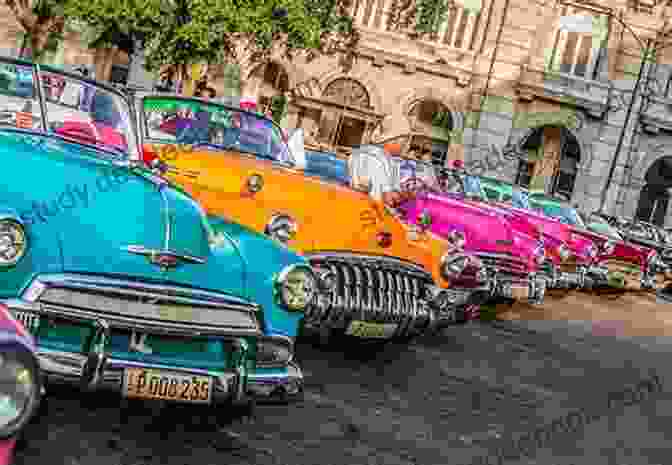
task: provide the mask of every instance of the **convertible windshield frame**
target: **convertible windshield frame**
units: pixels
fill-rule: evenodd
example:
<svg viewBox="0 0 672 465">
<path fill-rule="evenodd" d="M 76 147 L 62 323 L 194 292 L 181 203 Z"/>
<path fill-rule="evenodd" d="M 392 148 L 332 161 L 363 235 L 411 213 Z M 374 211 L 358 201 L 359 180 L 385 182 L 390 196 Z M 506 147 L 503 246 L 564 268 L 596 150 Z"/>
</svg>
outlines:
<svg viewBox="0 0 672 465">
<path fill-rule="evenodd" d="M 138 140 L 135 127 L 131 102 L 126 94 L 112 85 L 89 78 L 77 73 L 64 70 L 55 66 L 36 63 L 26 60 L 4 56 L 0 56 L 0 64 L 31 69 L 32 83 L 32 100 L 36 100 L 39 106 L 40 114 L 40 128 L 22 129 L 16 128 L 20 131 L 27 131 L 51 137 L 56 137 L 101 151 L 116 158 L 122 157 L 129 160 L 140 159 Z M 125 107 L 121 113 L 122 121 L 129 130 L 124 135 L 126 143 L 126 150 L 108 144 L 94 142 L 59 134 L 50 127 L 49 116 L 50 112 L 45 92 L 45 82 L 44 77 L 49 74 L 57 75 L 71 81 L 82 83 L 93 88 L 97 88 L 114 95 Z M 66 107 L 61 103 L 51 104 Z"/>
<path fill-rule="evenodd" d="M 221 109 L 248 115 L 254 118 L 269 122 L 277 130 L 280 137 L 280 143 L 284 145 L 289 158 L 288 161 L 275 159 L 258 153 L 245 150 L 240 151 L 241 154 L 246 154 L 255 158 L 297 170 L 298 163 L 289 145 L 285 140 L 282 128 L 274 121 L 261 114 L 243 109 L 234 105 L 205 99 L 196 97 L 190 97 L 178 95 L 166 92 L 151 92 L 144 90 L 131 91 L 136 122 L 141 145 L 145 143 L 153 143 L 166 144 L 166 141 L 151 137 L 147 119 L 145 116 L 145 107 L 144 103 L 146 99 L 167 100 L 171 100 L 175 102 L 182 102 L 200 105 L 204 107 L 216 107 Z M 180 145 L 175 141 L 174 145 Z M 227 149 L 223 145 L 222 150 Z M 186 144 L 189 145 L 199 145 L 197 144 Z"/>
</svg>

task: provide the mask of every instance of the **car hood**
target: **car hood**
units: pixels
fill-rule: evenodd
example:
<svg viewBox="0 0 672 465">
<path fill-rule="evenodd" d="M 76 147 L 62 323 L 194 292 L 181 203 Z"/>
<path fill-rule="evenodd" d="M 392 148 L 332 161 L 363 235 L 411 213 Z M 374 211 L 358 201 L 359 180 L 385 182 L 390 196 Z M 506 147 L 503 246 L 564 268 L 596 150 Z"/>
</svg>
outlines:
<svg viewBox="0 0 672 465">
<path fill-rule="evenodd" d="M 191 172 L 196 178 L 174 175 L 173 179 L 192 192 L 209 213 L 217 216 L 231 218 L 259 232 L 263 232 L 272 213 L 285 213 L 294 218 L 298 225 L 297 235 L 287 244 L 289 248 L 303 254 L 327 252 L 343 252 L 396 257 L 421 265 L 430 270 L 438 269 L 439 258 L 446 249 L 445 241 L 425 235 L 417 240 L 408 240 L 413 234 L 407 226 L 367 194 L 336 183 L 305 175 L 303 171 L 235 151 L 198 149 L 191 151 L 180 151 L 169 164 L 184 173 Z M 247 193 L 246 182 L 254 175 L 263 176 L 263 188 L 253 196 Z M 155 152 L 160 145 L 152 145 Z"/>
<path fill-rule="evenodd" d="M 589 249 L 593 245 L 593 241 L 587 236 L 572 233 L 573 227 L 541 213 L 515 207 L 511 207 L 511 211 L 515 214 L 525 216 L 528 221 L 541 228 L 545 236 L 553 237 L 557 241 L 563 241 L 571 251 L 577 256 L 584 259 L 591 259 Z"/>
<path fill-rule="evenodd" d="M 603 234 L 584 228 L 579 228 L 573 225 L 572 230 L 574 234 L 588 238 L 593 241 L 596 245 L 600 246 L 609 241 L 615 242 L 614 252 L 608 255 L 602 254 L 598 255 L 600 259 L 617 259 L 639 264 L 643 265 L 650 254 L 653 253 L 653 250 L 644 248 L 618 240 L 615 240 Z"/>
<path fill-rule="evenodd" d="M 90 147 L 65 141 L 60 138 L 8 130 L 0 132 L 0 147 L 5 170 L 13 171 L 1 187 L 4 200 L 16 210 L 28 226 L 29 239 L 36 239 L 38 249 L 41 241 L 55 238 L 59 248 L 60 269 L 65 272 L 109 275 L 122 278 L 202 288 L 243 297 L 243 261 L 232 242 L 224 243 L 218 247 L 218 259 L 214 259 L 205 216 L 199 206 L 187 195 L 152 176 L 147 170 L 126 168 Z M 149 261 L 151 251 L 166 250 L 183 257 L 175 268 L 165 269 Z M 217 283 L 202 278 L 211 274 L 218 276 Z M 51 254 L 50 270 L 54 269 L 55 254 Z M 34 257 L 37 262 L 46 258 Z"/>
<path fill-rule="evenodd" d="M 422 214 L 428 214 L 431 221 L 431 231 L 443 237 L 447 237 L 453 229 L 465 233 L 466 242 L 465 249 L 472 251 L 491 253 L 506 253 L 532 259 L 534 250 L 537 246 L 537 241 L 528 235 L 516 231 L 508 220 L 492 210 L 485 210 L 479 207 L 439 194 L 428 193 L 419 196 L 402 207 L 409 223 L 418 224 Z"/>
</svg>

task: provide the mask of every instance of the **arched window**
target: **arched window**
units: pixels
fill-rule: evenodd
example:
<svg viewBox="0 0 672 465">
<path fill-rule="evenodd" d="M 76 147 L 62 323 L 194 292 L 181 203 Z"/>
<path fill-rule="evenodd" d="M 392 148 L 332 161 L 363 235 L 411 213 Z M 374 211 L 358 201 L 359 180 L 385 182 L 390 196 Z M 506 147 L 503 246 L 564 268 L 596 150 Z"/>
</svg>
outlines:
<svg viewBox="0 0 672 465">
<path fill-rule="evenodd" d="M 349 106 L 364 108 L 370 108 L 370 98 L 368 92 L 364 86 L 356 80 L 348 78 L 339 78 L 328 84 L 323 93 L 324 97 L 334 100 L 338 100 L 339 102 Z"/>
<path fill-rule="evenodd" d="M 336 105 L 332 108 L 322 110 L 318 135 L 319 141 L 331 147 L 341 147 L 346 148 L 363 143 L 368 128 L 367 121 L 357 116 L 357 110 L 371 110 L 371 103 L 369 93 L 361 83 L 353 79 L 347 78 L 338 78 L 327 85 L 322 95 L 324 99 Z"/>
<path fill-rule="evenodd" d="M 522 144 L 523 151 L 527 153 L 526 159 L 520 160 L 515 183 L 526 188 L 543 188 L 545 193 L 571 199 L 573 193 L 579 166 L 581 160 L 579 142 L 565 127 L 545 126 L 534 129 Z"/>
<path fill-rule="evenodd" d="M 407 155 L 412 158 L 427 161 L 441 166 L 445 165 L 450 140 L 448 135 L 454 126 L 454 121 L 448 108 L 437 100 L 429 99 L 424 99 L 416 102 L 411 106 L 408 114 L 411 131 L 409 138 Z"/>
</svg>

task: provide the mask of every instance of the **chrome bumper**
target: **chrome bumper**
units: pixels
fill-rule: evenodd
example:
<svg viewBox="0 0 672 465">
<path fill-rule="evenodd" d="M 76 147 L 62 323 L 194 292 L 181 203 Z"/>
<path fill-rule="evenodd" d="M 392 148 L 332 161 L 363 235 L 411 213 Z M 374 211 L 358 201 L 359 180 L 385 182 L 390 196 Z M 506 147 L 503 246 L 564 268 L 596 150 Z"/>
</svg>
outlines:
<svg viewBox="0 0 672 465">
<path fill-rule="evenodd" d="M 270 401 L 268 402 L 286 402 L 300 400 L 304 389 L 304 379 L 302 371 L 296 362 L 290 362 L 288 366 L 284 369 L 278 372 L 274 372 L 264 373 L 263 368 L 251 374 L 248 378 L 248 394 L 253 395 L 258 402 Z"/>
<path fill-rule="evenodd" d="M 207 370 L 127 360 L 111 357 L 105 350 L 106 343 L 110 337 L 110 327 L 108 322 L 102 318 L 90 322 L 95 326 L 95 334 L 90 342 L 91 350 L 87 353 L 67 352 L 40 347 L 38 342 L 36 355 L 46 382 L 67 384 L 77 386 L 86 391 L 98 391 L 103 390 L 116 392 L 123 395 L 123 376 L 124 368 L 139 368 L 164 370 L 191 376 L 210 376 L 214 381 L 211 400 L 213 404 L 226 403 L 247 403 L 245 384 L 246 380 L 241 370 L 224 373 Z M 38 325 L 34 315 L 39 314 L 39 304 L 21 299 L 12 299 L 2 301 L 16 318 L 24 324 L 28 330 L 35 330 Z M 241 347 L 240 342 L 233 340 L 236 346 Z"/>
<path fill-rule="evenodd" d="M 527 294 L 526 303 L 533 305 L 539 305 L 543 303 L 547 286 L 547 281 L 544 277 L 531 274 L 529 278 L 525 281 L 519 282 L 515 282 L 511 280 L 506 280 L 498 279 L 495 275 L 491 287 L 491 298 L 495 299 L 499 297 L 510 299 L 519 300 L 514 292 L 514 286 L 527 285 Z"/>
<path fill-rule="evenodd" d="M 41 348 L 36 352 L 44 376 L 49 383 L 60 383 L 83 387 L 86 391 L 110 391 L 122 394 L 123 368 L 140 368 L 166 370 L 186 375 L 210 376 L 214 381 L 212 396 L 212 404 L 218 404 L 233 401 L 243 401 L 245 397 L 241 376 L 236 373 L 228 373 L 224 374 L 212 372 L 207 370 L 189 369 L 164 365 L 141 363 L 111 358 L 105 358 L 97 369 L 95 382 L 88 382 L 87 376 L 89 359 L 87 355 L 51 350 Z"/>
<path fill-rule="evenodd" d="M 554 267 L 552 272 L 548 277 L 547 289 L 576 289 L 585 287 L 586 283 L 586 276 L 588 272 L 585 266 L 577 267 L 577 272 L 559 272 Z"/>
</svg>

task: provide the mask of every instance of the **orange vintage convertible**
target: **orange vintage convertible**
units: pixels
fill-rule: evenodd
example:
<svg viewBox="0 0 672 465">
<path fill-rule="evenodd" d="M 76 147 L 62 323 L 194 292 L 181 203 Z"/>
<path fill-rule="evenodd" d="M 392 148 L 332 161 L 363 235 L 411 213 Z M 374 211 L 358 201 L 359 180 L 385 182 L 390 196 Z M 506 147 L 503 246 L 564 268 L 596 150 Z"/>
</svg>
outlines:
<svg viewBox="0 0 672 465">
<path fill-rule="evenodd" d="M 133 95 L 145 161 L 153 169 L 194 196 L 210 214 L 226 217 L 273 238 L 307 257 L 318 273 L 333 284 L 329 293 L 322 293 L 304 318 L 304 329 L 326 338 L 345 335 L 369 339 L 375 338 L 407 340 L 431 327 L 452 322 L 462 322 L 477 316 L 479 305 L 489 294 L 489 283 L 479 260 L 463 253 L 463 237 L 456 236 L 452 242 L 441 239 L 426 230 L 406 226 L 383 205 L 364 192 L 306 175 L 297 165 L 280 128 L 264 116 L 229 105 L 180 96 L 137 92 Z M 465 275 L 474 278 L 472 287 L 451 288 L 451 280 L 459 278 L 463 283 Z"/>
</svg>

